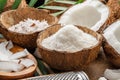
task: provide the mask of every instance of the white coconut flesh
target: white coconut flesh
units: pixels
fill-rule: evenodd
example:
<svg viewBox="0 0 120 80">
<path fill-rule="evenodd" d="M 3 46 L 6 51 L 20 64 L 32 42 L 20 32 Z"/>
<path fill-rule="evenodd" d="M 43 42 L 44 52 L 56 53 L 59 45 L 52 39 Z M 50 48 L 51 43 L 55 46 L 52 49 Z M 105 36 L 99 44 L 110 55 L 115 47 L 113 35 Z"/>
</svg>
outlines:
<svg viewBox="0 0 120 80">
<path fill-rule="evenodd" d="M 97 80 L 107 80 L 105 77 L 101 77 Z"/>
<path fill-rule="evenodd" d="M 79 30 L 76 26 L 72 25 L 67 25 L 63 27 L 59 30 L 59 31 L 49 37 L 44 39 L 40 44 L 44 47 L 51 50 L 63 51 L 74 52 L 81 51 L 82 49 L 89 48 L 96 45 L 99 41 L 93 36 L 84 32 L 80 29 Z"/>
<path fill-rule="evenodd" d="M 120 69 L 116 70 L 108 69 L 106 69 L 104 73 L 105 78 L 107 78 L 109 80 L 120 80 Z"/>
<path fill-rule="evenodd" d="M 26 58 L 29 53 L 27 50 L 27 49 L 22 50 L 24 51 L 17 52 L 13 54 L 14 53 L 9 50 L 10 49 L 14 47 L 11 41 L 6 41 L 1 43 L 0 44 L 0 71 L 11 72 L 13 71 L 16 72 L 23 70 L 25 67 L 27 68 L 33 65 L 34 65 L 34 61 L 28 58 Z M 5 66 L 8 65 L 10 66 Z"/>
<path fill-rule="evenodd" d="M 72 7 L 65 12 L 61 17 L 59 21 L 59 23 L 63 25 L 70 24 L 79 25 L 81 26 L 90 28 L 95 31 L 99 30 L 100 27 L 105 23 L 108 18 L 109 14 L 109 10 L 108 7 L 98 0 L 89 0 L 87 1 L 86 1 L 80 4 L 78 4 Z"/>
<path fill-rule="evenodd" d="M 120 54 L 120 20 L 118 21 L 117 21 L 112 24 L 105 30 L 103 35 L 109 44 Z"/>
</svg>

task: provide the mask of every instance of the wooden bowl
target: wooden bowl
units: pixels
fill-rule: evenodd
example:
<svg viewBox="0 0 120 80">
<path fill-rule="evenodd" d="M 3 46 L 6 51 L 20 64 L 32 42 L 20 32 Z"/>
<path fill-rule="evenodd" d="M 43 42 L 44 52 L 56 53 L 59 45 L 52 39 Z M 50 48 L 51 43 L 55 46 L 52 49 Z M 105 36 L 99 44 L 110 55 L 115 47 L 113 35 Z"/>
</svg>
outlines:
<svg viewBox="0 0 120 80">
<path fill-rule="evenodd" d="M 34 61 L 35 64 L 32 66 L 28 68 L 26 68 L 19 72 L 1 72 L 0 70 L 0 79 L 3 80 L 15 80 L 29 77 L 33 76 L 33 75 L 35 71 L 37 66 L 37 62 L 35 58 L 30 54 L 28 54 L 27 58 L 28 58 Z M 24 50 L 23 49 L 23 48 L 16 46 L 14 46 L 11 50 L 12 52 L 16 52 Z M 6 64 L 6 66 L 7 66 L 7 65 Z M 9 65 L 8 64 L 8 66 L 9 66 Z"/>
<path fill-rule="evenodd" d="M 46 48 L 41 45 L 41 43 L 43 40 L 44 39 L 56 33 L 61 27 L 61 25 L 59 24 L 55 24 L 57 25 L 54 25 L 48 28 L 39 34 L 37 41 L 37 46 L 39 50 L 39 52 L 41 55 L 43 60 L 53 68 L 55 69 L 62 70 L 74 70 L 78 69 L 80 70 L 84 68 L 97 57 L 98 53 L 100 50 L 101 45 L 102 41 L 102 36 L 99 34 L 87 28 L 78 26 L 77 27 L 86 33 L 93 35 L 99 42 L 95 45 L 89 48 L 85 48 L 80 51 L 72 53 L 70 52 L 65 51 L 61 51 L 51 50 Z"/>
<path fill-rule="evenodd" d="M 25 48 L 32 49 L 36 47 L 36 40 L 39 32 L 41 32 L 41 31 L 28 34 L 26 34 L 15 32 L 9 30 L 7 29 L 13 25 L 18 24 L 19 22 L 24 20 L 25 19 L 29 18 L 38 20 L 42 21 L 40 20 L 45 20 L 47 21 L 49 25 L 53 25 L 53 24 L 57 23 L 57 18 L 53 16 L 48 14 L 46 11 L 33 8 L 27 7 L 23 8 L 20 8 L 16 10 L 12 10 L 4 12 L 1 14 L 0 20 L 1 24 L 0 22 L 1 28 L 0 26 L 0 31 L 4 36 L 7 40 L 10 40 L 14 43 Z"/>
</svg>

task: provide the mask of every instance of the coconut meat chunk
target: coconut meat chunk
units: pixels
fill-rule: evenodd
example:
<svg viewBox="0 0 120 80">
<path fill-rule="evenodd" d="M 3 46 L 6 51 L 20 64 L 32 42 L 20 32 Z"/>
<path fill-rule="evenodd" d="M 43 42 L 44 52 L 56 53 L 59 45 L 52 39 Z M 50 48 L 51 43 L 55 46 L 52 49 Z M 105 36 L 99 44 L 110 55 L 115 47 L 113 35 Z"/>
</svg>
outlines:
<svg viewBox="0 0 120 80">
<path fill-rule="evenodd" d="M 120 53 L 120 46 L 119 48 L 120 44 L 120 37 L 119 32 L 120 34 L 119 30 L 120 32 L 120 21 L 117 21 L 115 22 L 111 25 L 105 30 L 103 35 L 109 44 L 119 53 Z"/>
<path fill-rule="evenodd" d="M 109 11 L 108 6 L 107 8 L 104 4 L 97 0 L 92 0 L 94 1 L 88 0 L 81 4 L 78 4 L 72 7 L 65 12 L 61 17 L 59 21 L 59 23 L 63 25 L 70 24 L 78 25 L 90 28 L 94 30 L 95 31 L 99 30 L 99 29 L 105 22 L 108 18 L 109 14 Z"/>
<path fill-rule="evenodd" d="M 116 70 L 108 69 L 106 69 L 104 73 L 105 78 L 106 78 L 110 80 L 120 80 L 120 69 Z"/>
</svg>

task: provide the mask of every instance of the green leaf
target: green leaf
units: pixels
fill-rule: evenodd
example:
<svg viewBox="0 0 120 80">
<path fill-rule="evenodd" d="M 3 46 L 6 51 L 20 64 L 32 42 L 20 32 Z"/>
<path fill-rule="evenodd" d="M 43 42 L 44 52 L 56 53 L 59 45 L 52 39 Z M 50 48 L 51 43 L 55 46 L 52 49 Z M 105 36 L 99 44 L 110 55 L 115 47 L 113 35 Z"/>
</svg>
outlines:
<svg viewBox="0 0 120 80">
<path fill-rule="evenodd" d="M 46 4 L 51 0 L 45 0 L 44 4 Z"/>
<path fill-rule="evenodd" d="M 77 2 L 75 1 L 66 1 L 58 0 L 54 0 L 54 2 L 66 4 L 75 4 Z"/>
<path fill-rule="evenodd" d="M 36 58 L 36 59 L 38 63 L 38 67 L 42 73 L 44 75 L 49 73 L 47 70 L 47 69 L 44 65 L 39 58 Z"/>
<path fill-rule="evenodd" d="M 58 16 L 64 12 L 65 11 L 58 11 L 60 12 L 53 13 L 50 15 L 57 16 Z"/>
<path fill-rule="evenodd" d="M 55 6 L 39 6 L 38 8 L 48 9 L 53 10 L 66 10 L 67 8 L 67 7 Z"/>
<path fill-rule="evenodd" d="M 22 0 L 15 0 L 12 6 L 12 9 L 17 9 L 20 4 Z"/>
<path fill-rule="evenodd" d="M 84 2 L 84 0 L 79 0 L 75 3 L 78 4 Z"/>
<path fill-rule="evenodd" d="M 36 3 L 38 0 L 30 0 L 29 4 L 27 4 L 31 7 L 33 7 Z"/>
<path fill-rule="evenodd" d="M 7 2 L 7 0 L 0 0 L 0 14 L 2 12 Z"/>
</svg>

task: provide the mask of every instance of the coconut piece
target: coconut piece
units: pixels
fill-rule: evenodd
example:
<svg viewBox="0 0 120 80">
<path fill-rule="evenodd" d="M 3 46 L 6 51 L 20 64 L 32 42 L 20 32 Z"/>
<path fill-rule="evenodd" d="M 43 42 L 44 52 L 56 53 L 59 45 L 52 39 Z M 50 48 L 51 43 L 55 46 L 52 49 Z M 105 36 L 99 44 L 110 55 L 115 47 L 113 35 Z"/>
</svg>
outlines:
<svg viewBox="0 0 120 80">
<path fill-rule="evenodd" d="M 120 28 L 120 20 L 119 20 L 115 22 L 111 25 L 105 30 L 103 35 L 105 39 L 104 41 L 103 48 L 106 56 L 111 63 L 117 67 L 120 67 L 120 46 L 119 48 L 120 44 L 120 38 L 119 34 Z"/>
<path fill-rule="evenodd" d="M 24 19 L 26 19 L 30 18 L 30 19 L 42 21 L 43 20 L 47 21 L 48 25 L 52 25 L 56 23 L 57 23 L 57 18 L 53 16 L 48 14 L 46 11 L 33 8 L 27 7 L 25 8 L 20 8 L 16 10 L 10 10 L 2 13 L 0 17 L 0 24 L 1 28 L 0 26 L 0 31 L 4 36 L 6 39 L 10 40 L 14 43 L 25 48 L 32 49 L 36 48 L 36 43 L 35 43 L 39 32 L 41 32 L 41 31 L 28 34 L 26 34 L 15 32 L 9 30 L 7 29 L 14 25 L 18 24 L 20 21 L 24 21 Z"/>
<path fill-rule="evenodd" d="M 61 17 L 59 21 L 60 24 L 64 25 L 68 24 L 72 24 L 86 27 L 91 29 L 95 31 L 97 31 L 101 28 L 100 27 L 107 25 L 108 24 L 105 24 L 107 21 L 109 17 L 110 13 L 109 8 L 101 2 L 98 0 L 88 0 L 80 4 L 78 4 L 68 9 Z"/>
<path fill-rule="evenodd" d="M 25 48 L 24 50 L 16 53 L 10 56 L 9 59 L 12 60 L 18 59 L 24 57 L 26 57 L 28 53 L 28 52 Z"/>
<path fill-rule="evenodd" d="M 8 45 L 7 43 L 6 47 L 9 51 L 12 47 L 13 49 L 13 45 L 12 41 L 8 41 Z"/>
<path fill-rule="evenodd" d="M 71 70 L 80 69 L 78 70 L 85 68 L 91 61 L 95 60 L 96 56 L 97 58 L 98 53 L 100 50 L 101 43 L 102 41 L 102 37 L 101 35 L 97 33 L 92 30 L 88 29 L 89 28 L 77 26 L 77 28 L 78 28 L 86 33 L 91 35 L 95 37 L 98 41 L 99 42 L 95 45 L 88 48 L 85 48 L 79 51 L 75 52 L 66 51 L 62 51 L 52 50 L 44 47 L 39 43 L 42 43 L 43 40 L 49 37 L 54 34 L 59 30 L 61 29 L 61 25 L 60 24 L 56 24 L 56 25 L 50 27 L 45 30 L 39 34 L 37 41 L 37 43 L 39 54 L 41 54 L 43 61 L 45 61 L 49 66 L 50 64 L 50 67 L 60 70 Z"/>
<path fill-rule="evenodd" d="M 39 53 L 38 48 L 36 48 L 33 54 L 37 57 L 41 59 L 42 59 L 41 55 Z"/>
<path fill-rule="evenodd" d="M 1 43 L 0 44 L 0 60 L 4 60 L 2 61 L 7 60 L 9 60 L 9 56 L 13 55 L 12 54 L 12 52 L 7 49 L 6 48 L 7 44 L 8 46 L 8 42 L 6 41 Z"/>
<path fill-rule="evenodd" d="M 120 78 L 120 69 L 116 70 L 108 69 L 106 69 L 104 73 L 104 75 L 107 79 L 112 80 L 119 80 Z"/>
<path fill-rule="evenodd" d="M 107 80 L 105 77 L 101 77 L 97 80 Z"/>
<path fill-rule="evenodd" d="M 14 63 L 16 62 L 6 61 L 0 61 L 0 71 L 13 72 L 11 71 L 17 72 L 22 70 L 23 68 L 24 70 L 24 66 L 22 64 Z M 7 65 L 9 66 L 6 66 Z"/>
<path fill-rule="evenodd" d="M 33 60 L 29 59 L 21 59 L 20 65 L 21 64 L 23 65 L 27 68 L 35 64 Z"/>
<path fill-rule="evenodd" d="M 62 51 L 76 52 L 81 50 L 85 48 L 88 48 L 97 44 L 98 42 L 94 36 L 91 36 L 91 35 L 84 32 L 75 26 L 73 25 L 66 25 L 53 35 L 47 38 L 42 41 L 41 45 L 46 48 L 51 50 Z"/>
</svg>

